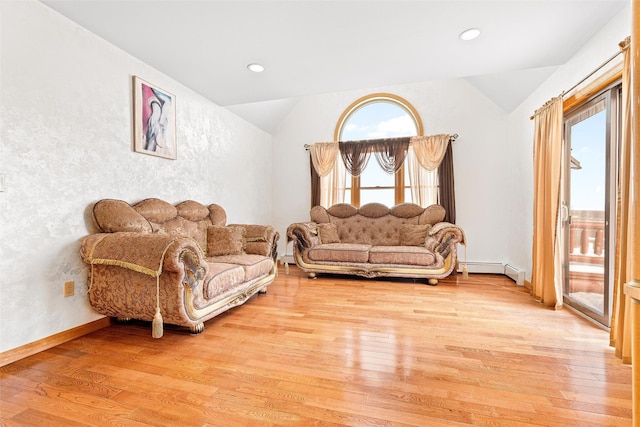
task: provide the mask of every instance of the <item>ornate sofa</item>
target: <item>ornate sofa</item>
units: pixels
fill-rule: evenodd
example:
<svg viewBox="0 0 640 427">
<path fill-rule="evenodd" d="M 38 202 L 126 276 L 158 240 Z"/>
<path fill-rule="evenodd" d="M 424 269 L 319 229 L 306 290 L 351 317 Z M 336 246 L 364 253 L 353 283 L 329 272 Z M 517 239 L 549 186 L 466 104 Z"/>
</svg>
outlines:
<svg viewBox="0 0 640 427">
<path fill-rule="evenodd" d="M 92 208 L 93 221 L 99 232 L 83 238 L 81 246 L 81 256 L 90 267 L 89 302 L 99 313 L 125 321 L 133 318 L 153 322 L 153 336 L 159 338 L 162 334 L 162 323 L 188 327 L 193 335 L 203 331 L 205 321 L 235 306 L 242 304 L 257 292 L 266 292 L 266 288 L 276 277 L 277 242 L 279 235 L 273 226 L 238 224 L 226 225 L 226 212 L 217 204 L 206 206 L 194 201 L 185 201 L 175 206 L 159 199 L 151 198 L 132 205 L 120 200 L 106 199 L 98 201 Z"/>
<path fill-rule="evenodd" d="M 326 209 L 321 206 L 312 207 L 310 214 L 311 222 L 291 224 L 287 230 L 287 242 L 293 242 L 295 264 L 313 278 L 318 273 L 350 274 L 368 277 L 389 276 L 413 278 L 426 278 L 429 284 L 436 285 L 439 279 L 450 275 L 457 265 L 457 244 L 466 244 L 464 233 L 460 227 L 442 221 L 445 215 L 445 209 L 437 204 L 424 208 L 408 202 L 390 208 L 378 203 L 370 203 L 358 208 L 348 204 L 338 204 Z"/>
</svg>

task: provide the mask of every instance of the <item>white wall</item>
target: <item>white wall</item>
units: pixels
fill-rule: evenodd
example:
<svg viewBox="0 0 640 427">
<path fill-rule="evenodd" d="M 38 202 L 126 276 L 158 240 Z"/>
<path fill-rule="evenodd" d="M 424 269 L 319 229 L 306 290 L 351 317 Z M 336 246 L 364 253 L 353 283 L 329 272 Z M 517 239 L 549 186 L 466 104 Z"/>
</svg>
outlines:
<svg viewBox="0 0 640 427">
<path fill-rule="evenodd" d="M 86 295 L 88 270 L 79 257 L 79 241 L 91 228 L 87 207 L 100 198 L 117 198 L 133 202 L 149 197 L 158 197 L 173 203 L 189 199 L 223 205 L 231 222 L 271 223 L 271 136 L 90 33 L 42 4 L 33 0 L 4 1 L 0 2 L 1 50 L 1 75 L 0 79 L 1 131 L 0 174 L 5 175 L 5 189 L 0 194 L 0 353 L 100 318 L 89 306 Z M 136 75 L 176 95 L 178 160 L 169 160 L 132 152 L 132 75 Z M 64 281 L 75 281 L 75 297 L 63 298 L 62 293 Z"/>
<path fill-rule="evenodd" d="M 527 272 L 527 279 L 531 280 L 533 219 L 533 123 L 529 117 L 548 100 L 571 88 L 619 50 L 618 43 L 630 35 L 631 27 L 630 6 L 627 6 L 604 27 L 565 64 L 530 95 L 508 118 L 509 156 L 513 161 L 508 164 L 508 174 L 511 178 L 507 184 L 507 191 L 511 196 L 508 203 L 508 216 L 505 226 L 509 231 L 510 237 L 508 244 L 509 262 L 517 266 L 523 266 Z"/>
<path fill-rule="evenodd" d="M 510 159 L 502 154 L 509 143 L 507 136 L 507 114 L 465 80 L 455 79 L 327 94 L 302 98 L 273 134 L 273 222 L 283 237 L 290 222 L 309 221 L 310 197 L 309 156 L 303 145 L 321 141 L 332 141 L 336 123 L 343 111 L 355 100 L 370 93 L 385 92 L 396 94 L 406 99 L 416 108 L 422 119 L 426 135 L 440 133 L 458 133 L 460 138 L 453 144 L 457 209 L 457 222 L 465 231 L 468 241 L 467 260 L 478 262 L 504 262 L 508 257 L 508 231 L 505 226 L 507 219 L 505 192 L 511 178 L 506 171 Z M 280 243 L 279 254 L 285 254 L 284 236 Z M 293 251 L 289 244 L 287 254 Z"/>
</svg>

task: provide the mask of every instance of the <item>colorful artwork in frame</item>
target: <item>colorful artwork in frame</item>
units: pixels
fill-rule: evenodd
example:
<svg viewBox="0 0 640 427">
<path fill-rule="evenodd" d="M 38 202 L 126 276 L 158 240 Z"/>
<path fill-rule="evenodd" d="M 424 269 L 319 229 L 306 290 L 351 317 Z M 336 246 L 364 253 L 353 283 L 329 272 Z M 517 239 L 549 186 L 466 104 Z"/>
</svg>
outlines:
<svg viewBox="0 0 640 427">
<path fill-rule="evenodd" d="M 175 96 L 135 76 L 133 77 L 134 99 L 134 151 L 170 159 L 176 159 L 177 146 L 176 142 L 175 113 Z"/>
</svg>

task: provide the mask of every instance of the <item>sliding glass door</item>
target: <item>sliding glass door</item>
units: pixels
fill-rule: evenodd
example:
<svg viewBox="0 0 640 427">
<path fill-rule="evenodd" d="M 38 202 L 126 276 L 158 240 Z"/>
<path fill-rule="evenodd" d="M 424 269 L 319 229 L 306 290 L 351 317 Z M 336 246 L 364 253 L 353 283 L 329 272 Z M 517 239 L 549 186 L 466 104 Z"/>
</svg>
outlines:
<svg viewBox="0 0 640 427">
<path fill-rule="evenodd" d="M 619 88 L 614 88 L 606 91 L 574 110 L 565 115 L 565 163 L 563 176 L 564 184 L 562 206 L 562 233 L 564 244 L 563 270 L 564 274 L 564 303 L 576 309 L 605 326 L 609 327 L 612 297 L 613 245 L 615 230 L 616 170 L 617 160 L 618 110 Z"/>
</svg>

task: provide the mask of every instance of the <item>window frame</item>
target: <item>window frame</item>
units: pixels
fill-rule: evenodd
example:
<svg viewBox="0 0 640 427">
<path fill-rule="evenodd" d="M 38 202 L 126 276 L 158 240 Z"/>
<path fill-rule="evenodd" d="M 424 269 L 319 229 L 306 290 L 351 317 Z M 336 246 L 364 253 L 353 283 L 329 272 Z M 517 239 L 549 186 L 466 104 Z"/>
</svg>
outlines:
<svg viewBox="0 0 640 427">
<path fill-rule="evenodd" d="M 334 141 L 339 142 L 344 126 L 352 115 L 367 105 L 379 102 L 386 102 L 394 104 L 406 111 L 413 120 L 416 127 L 417 136 L 423 136 L 424 133 L 422 121 L 418 112 L 409 101 L 397 95 L 389 93 L 374 93 L 361 97 L 355 101 L 346 108 L 339 118 L 334 131 Z M 394 174 L 394 202 L 396 205 L 405 202 L 405 192 L 406 188 L 404 176 L 405 176 L 405 165 L 402 165 L 400 169 Z M 351 199 L 350 203 L 355 207 L 359 207 L 361 201 L 360 192 L 362 188 L 360 184 L 360 177 L 351 177 Z M 387 189 L 392 187 L 375 187 L 381 189 Z"/>
</svg>

